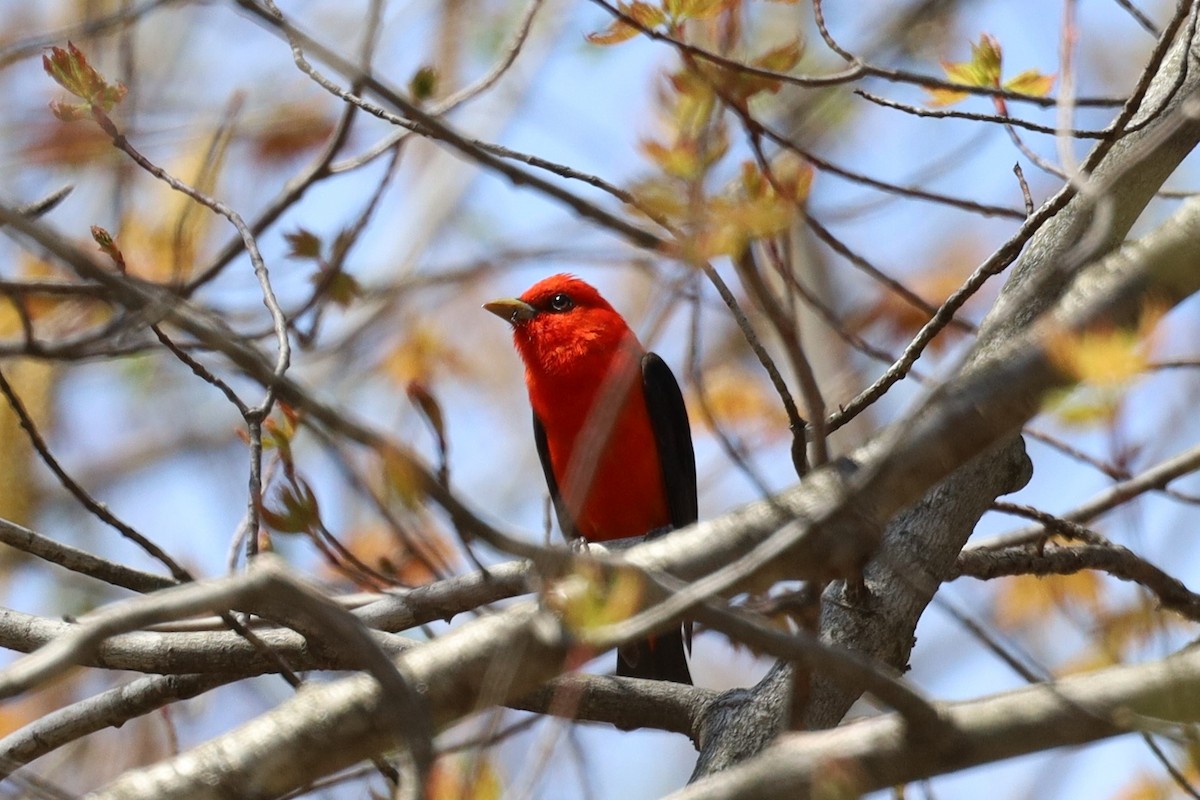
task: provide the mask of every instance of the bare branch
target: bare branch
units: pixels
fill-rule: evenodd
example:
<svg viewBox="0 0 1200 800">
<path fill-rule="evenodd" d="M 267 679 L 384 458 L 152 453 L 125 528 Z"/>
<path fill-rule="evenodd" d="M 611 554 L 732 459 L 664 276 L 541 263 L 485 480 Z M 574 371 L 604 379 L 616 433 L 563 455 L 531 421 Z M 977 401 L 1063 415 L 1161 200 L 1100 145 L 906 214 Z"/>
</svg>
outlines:
<svg viewBox="0 0 1200 800">
<path fill-rule="evenodd" d="M 1124 547 L 1112 544 L 1089 544 L 1068 547 L 1048 546 L 1041 552 L 1024 548 L 993 550 L 975 549 L 962 553 L 950 578 L 971 577 L 985 580 L 1014 575 L 1065 575 L 1087 570 L 1099 570 L 1118 578 L 1137 583 L 1152 593 L 1164 608 L 1172 610 L 1193 621 L 1200 622 L 1200 596 L 1189 590 L 1183 583 Z"/>
<path fill-rule="evenodd" d="M 833 765 L 848 765 L 835 773 L 841 789 L 857 795 L 1031 752 L 1095 741 L 1140 729 L 1139 716 L 1177 723 L 1195 723 L 1200 717 L 1200 652 L 1193 649 L 1160 661 L 1141 665 L 1117 667 L 1022 689 L 983 699 L 942 705 L 943 718 L 956 733 L 933 740 L 916 740 L 907 735 L 902 719 L 896 713 L 823 732 L 785 734 L 764 753 L 670 796 L 671 800 L 723 800 L 740 797 L 778 798 L 804 796 L 830 778 Z"/>
</svg>

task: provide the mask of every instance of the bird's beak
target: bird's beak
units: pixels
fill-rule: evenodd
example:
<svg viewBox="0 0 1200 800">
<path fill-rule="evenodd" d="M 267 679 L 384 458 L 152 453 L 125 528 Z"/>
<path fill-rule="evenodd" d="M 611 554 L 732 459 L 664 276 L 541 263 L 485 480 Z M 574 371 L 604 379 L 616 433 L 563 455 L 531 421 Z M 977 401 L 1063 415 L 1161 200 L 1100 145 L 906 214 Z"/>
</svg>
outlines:
<svg viewBox="0 0 1200 800">
<path fill-rule="evenodd" d="M 537 311 L 533 306 L 517 298 L 506 298 L 491 301 L 483 304 L 483 308 L 507 321 L 515 326 L 530 320 L 536 315 Z"/>
</svg>

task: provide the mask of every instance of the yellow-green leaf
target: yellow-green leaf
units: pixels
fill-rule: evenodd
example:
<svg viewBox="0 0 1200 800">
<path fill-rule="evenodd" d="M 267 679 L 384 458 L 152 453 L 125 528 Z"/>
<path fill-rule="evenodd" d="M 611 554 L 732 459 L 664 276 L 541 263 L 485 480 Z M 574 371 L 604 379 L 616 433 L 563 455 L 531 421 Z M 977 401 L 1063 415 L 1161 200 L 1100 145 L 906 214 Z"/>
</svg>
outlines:
<svg viewBox="0 0 1200 800">
<path fill-rule="evenodd" d="M 935 107 L 944 107 L 956 104 L 966 99 L 970 94 L 963 91 L 939 88 L 924 87 L 929 96 L 926 101 L 928 106 Z"/>
<path fill-rule="evenodd" d="M 692 179 L 699 176 L 702 170 L 703 163 L 696 141 L 680 140 L 669 146 L 653 141 L 644 141 L 641 146 L 644 153 L 665 173 L 670 176 L 685 179 Z"/>
<path fill-rule="evenodd" d="M 1024 575 L 1007 578 L 1002 581 L 993 610 L 995 622 L 1002 630 L 1011 630 L 1028 625 L 1044 625 L 1050 613 L 1064 607 L 1098 610 L 1104 588 L 1097 572 L 1085 570 L 1071 575 L 1052 575 L 1043 577 Z"/>
<path fill-rule="evenodd" d="M 1002 51 L 998 41 L 987 33 L 981 35 L 979 42 L 971 45 L 972 58 L 967 62 L 942 62 L 942 68 L 949 82 L 967 86 L 992 88 L 1000 86 Z M 946 106 L 954 104 L 966 98 L 968 93 L 942 88 L 925 88 L 930 95 L 929 104 L 935 106 Z"/>
<path fill-rule="evenodd" d="M 1108 426 L 1113 422 L 1120 408 L 1123 393 L 1113 389 L 1100 390 L 1087 387 L 1077 390 L 1051 394 L 1046 401 L 1047 409 L 1065 426 L 1087 429 Z"/>
<path fill-rule="evenodd" d="M 1032 96 L 1044 97 L 1048 95 L 1054 83 L 1055 75 L 1046 75 L 1034 69 L 1024 71 L 1004 82 L 1003 87 L 1011 91 Z"/>
<path fill-rule="evenodd" d="M 730 5 L 730 0 L 667 0 L 666 7 L 668 15 L 677 20 L 696 19 L 707 19 L 717 15 Z"/>
<path fill-rule="evenodd" d="M 751 63 L 756 67 L 774 72 L 785 73 L 791 70 L 799 63 L 804 51 L 803 44 L 800 39 L 796 39 L 772 49 L 754 59 Z"/>
<path fill-rule="evenodd" d="M 667 221 L 677 221 L 683 219 L 687 211 L 687 201 L 676 182 L 664 177 L 660 177 L 642 181 L 632 188 L 631 193 L 634 199 L 634 206 L 640 211 L 653 219 L 661 219 Z"/>
<path fill-rule="evenodd" d="M 645 28 L 653 28 L 663 24 L 667 21 L 665 13 L 658 7 L 646 2 L 634 2 L 628 5 L 618 4 L 620 10 Z"/>
<path fill-rule="evenodd" d="M 1050 335 L 1046 344 L 1049 357 L 1062 372 L 1077 380 L 1099 387 L 1121 387 L 1145 372 L 1154 343 L 1153 330 L 1162 315 L 1162 310 L 1148 308 L 1143 314 L 1137 329 L 1111 328 L 1087 331 L 1077 334 L 1063 332 Z"/>
<path fill-rule="evenodd" d="M 547 597 L 547 602 L 562 614 L 564 623 L 573 630 L 582 631 L 621 621 L 631 616 L 640 609 L 643 592 L 642 578 L 633 570 L 619 568 L 606 572 L 597 566 L 585 563 L 553 586 Z"/>
<path fill-rule="evenodd" d="M 646 29 L 652 29 L 667 22 L 667 17 L 663 10 L 651 4 L 639 0 L 629 4 L 618 3 L 617 7 L 620 12 Z M 587 35 L 588 42 L 599 45 L 610 45 L 619 43 L 635 37 L 641 30 L 623 19 L 616 19 L 605 30 Z"/>
<path fill-rule="evenodd" d="M 976 85 L 996 85 L 1000 79 L 1002 59 L 1002 51 L 998 41 L 989 34 L 984 33 L 977 44 L 972 44 L 972 63 L 980 76 L 987 83 L 980 83 Z"/>
<path fill-rule="evenodd" d="M 639 33 L 638 29 L 621 20 L 616 20 L 605 29 L 598 32 L 587 34 L 586 38 L 590 43 L 603 46 L 616 44 L 631 39 Z"/>
</svg>

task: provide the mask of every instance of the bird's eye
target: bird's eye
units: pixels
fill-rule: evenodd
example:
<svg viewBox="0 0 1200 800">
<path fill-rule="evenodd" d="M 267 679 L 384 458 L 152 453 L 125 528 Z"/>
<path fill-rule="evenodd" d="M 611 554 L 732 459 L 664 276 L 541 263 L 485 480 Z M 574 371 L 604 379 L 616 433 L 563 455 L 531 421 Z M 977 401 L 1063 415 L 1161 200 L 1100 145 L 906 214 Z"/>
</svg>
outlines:
<svg viewBox="0 0 1200 800">
<path fill-rule="evenodd" d="M 559 292 L 552 296 L 549 301 L 549 306 L 552 311 L 557 312 L 564 312 L 569 310 L 574 307 L 574 302 L 567 294 Z"/>
</svg>

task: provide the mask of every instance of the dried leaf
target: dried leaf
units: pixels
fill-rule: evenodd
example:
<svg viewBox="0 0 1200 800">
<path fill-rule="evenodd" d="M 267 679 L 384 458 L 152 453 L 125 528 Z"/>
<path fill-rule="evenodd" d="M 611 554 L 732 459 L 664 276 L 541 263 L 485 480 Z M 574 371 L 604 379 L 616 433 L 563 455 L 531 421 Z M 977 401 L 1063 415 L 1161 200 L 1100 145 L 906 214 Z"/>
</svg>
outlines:
<svg viewBox="0 0 1200 800">
<path fill-rule="evenodd" d="M 1141 598 L 1129 607 L 1097 614 L 1090 625 L 1091 634 L 1086 652 L 1080 657 L 1074 658 L 1057 672 L 1061 674 L 1084 672 L 1123 663 L 1136 654 L 1137 649 L 1165 634 L 1172 628 L 1185 629 L 1190 625 L 1184 618 L 1174 614 L 1165 613 L 1150 600 Z"/>
<path fill-rule="evenodd" d="M 737 254 L 753 241 L 779 235 L 790 229 L 807 198 L 812 179 L 812 169 L 805 161 L 794 157 L 783 156 L 776 160 L 769 177 L 760 173 L 756 165 L 746 162 L 741 169 L 741 192 L 732 197 L 716 198 L 707 202 L 704 209 L 704 226 L 698 238 L 698 251 L 705 257 Z"/>
<path fill-rule="evenodd" d="M 444 333 L 442 329 L 423 322 L 416 322 L 410 328 L 407 334 L 385 357 L 383 364 L 384 369 L 398 384 L 405 386 L 414 381 L 431 384 L 437 376 L 445 373 L 462 374 L 469 372 L 469 361 Z"/>
<path fill-rule="evenodd" d="M 633 19 L 645 28 L 652 28 L 662 25 L 667 21 L 666 16 L 662 9 L 649 3 L 636 1 L 627 5 L 618 3 L 618 8 L 625 14 Z"/>
<path fill-rule="evenodd" d="M 277 487 L 270 497 L 264 497 L 260 507 L 260 513 L 264 523 L 276 532 L 283 533 L 295 533 L 312 532 L 319 528 L 321 523 L 319 507 L 315 494 L 311 488 L 302 478 L 297 477 L 291 482 Z"/>
<path fill-rule="evenodd" d="M 248 135 L 255 158 L 267 162 L 285 162 L 317 147 L 327 140 L 334 127 L 334 120 L 321 106 L 289 102 L 283 103 L 272 109 L 264 124 L 257 125 Z"/>
<path fill-rule="evenodd" d="M 704 378 L 705 397 L 708 409 L 715 419 L 709 419 L 697 395 L 693 394 L 688 397 L 689 416 L 709 427 L 714 423 L 737 430 L 741 435 L 773 439 L 786 436 L 788 421 L 777 396 L 770 391 L 756 374 L 737 366 L 723 364 L 706 371 Z"/>
<path fill-rule="evenodd" d="M 399 585 L 412 587 L 425 585 L 452 571 L 458 560 L 455 547 L 445 533 L 432 528 L 424 528 L 418 531 L 406 531 L 406 537 L 383 525 L 373 524 L 351 530 L 344 538 L 344 545 L 359 560 L 377 572 L 394 580 Z M 323 567 L 331 578 L 344 576 L 328 563 Z"/>
<path fill-rule="evenodd" d="M 445 429 L 444 416 L 440 406 L 429 387 L 418 381 L 411 381 L 406 388 L 406 393 L 409 399 L 419 411 L 440 441 L 445 441 Z"/>
<path fill-rule="evenodd" d="M 82 296 L 33 294 L 14 301 L 22 303 L 39 336 L 53 338 L 77 333 L 95 325 L 105 324 L 112 319 L 112 309 L 107 303 Z M 24 278 L 52 278 L 64 281 L 71 281 L 75 276 L 49 263 L 33 257 L 22 257 L 18 273 Z M 13 337 L 22 334 L 22 324 L 17 309 L 10 304 L 0 304 L 0 336 Z"/>
<path fill-rule="evenodd" d="M 21 150 L 23 158 L 33 163 L 44 165 L 60 165 L 76 167 L 103 161 L 114 161 L 123 155 L 112 146 L 110 138 L 99 126 L 91 125 L 81 126 L 60 124 L 56 120 L 29 120 L 26 129 L 29 134 Z"/>
<path fill-rule="evenodd" d="M 320 272 L 311 278 L 312 282 L 323 285 L 323 295 L 336 305 L 346 309 L 362 296 L 363 292 L 361 285 L 353 276 L 338 269 L 337 273 Z"/>
<path fill-rule="evenodd" d="M 859 332 L 870 326 L 899 341 L 909 340 L 931 319 L 933 315 L 894 291 L 880 287 L 878 298 L 868 306 L 855 312 L 848 318 L 847 323 L 851 330 Z M 935 309 L 961 287 L 971 271 L 975 258 L 968 243 L 958 245 L 950 244 L 940 258 L 941 262 L 905 278 L 903 282 L 907 288 Z M 931 349 L 935 352 L 960 339 L 963 333 L 959 328 L 951 326 L 942 330 L 931 343 Z"/>
<path fill-rule="evenodd" d="M 616 20 L 603 30 L 598 32 L 587 34 L 585 39 L 592 44 L 604 46 L 617 44 L 636 37 L 640 31 L 635 27 L 621 20 Z"/>
<path fill-rule="evenodd" d="M 143 279 L 165 283 L 177 283 L 190 277 L 218 217 L 186 195 L 156 182 L 141 193 L 139 207 L 130 211 L 120 224 L 122 248 L 130 273 Z M 217 131 L 215 139 L 197 138 L 194 147 L 177 162 L 167 166 L 167 171 L 179 177 L 203 194 L 211 196 L 216 191 L 232 137 L 232 129 L 222 128 Z"/>
<path fill-rule="evenodd" d="M 285 234 L 284 238 L 288 245 L 288 257 L 299 260 L 318 260 L 321 255 L 322 242 L 321 238 L 304 228 L 299 228 L 294 232 Z"/>
<path fill-rule="evenodd" d="M 680 221 L 685 217 L 687 210 L 686 198 L 682 195 L 677 184 L 673 181 L 659 177 L 641 181 L 630 190 L 634 198 L 636 208 L 652 218 L 670 221 Z"/>
</svg>

